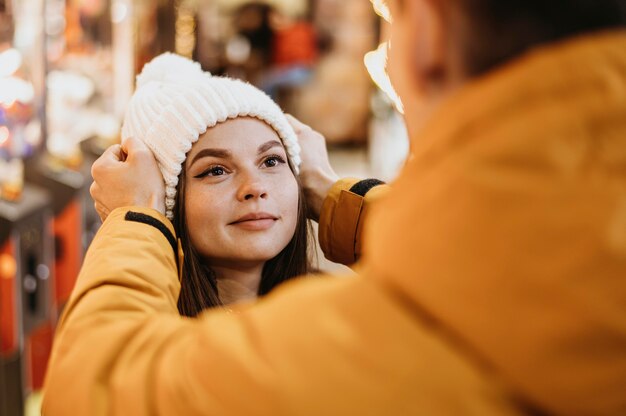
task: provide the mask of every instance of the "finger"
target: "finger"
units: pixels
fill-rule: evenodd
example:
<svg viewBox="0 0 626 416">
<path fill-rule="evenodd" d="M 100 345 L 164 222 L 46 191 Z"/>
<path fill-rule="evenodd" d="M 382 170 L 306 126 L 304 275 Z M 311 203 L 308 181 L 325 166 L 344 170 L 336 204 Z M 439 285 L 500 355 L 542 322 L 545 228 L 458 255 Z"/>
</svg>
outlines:
<svg viewBox="0 0 626 416">
<path fill-rule="evenodd" d="M 94 207 L 99 216 L 102 221 L 108 216 L 108 212 L 109 210 L 105 208 L 103 204 L 99 202 L 99 197 L 101 189 L 95 181 L 90 188 L 90 193 L 94 202 Z"/>
<path fill-rule="evenodd" d="M 104 171 L 120 162 L 118 155 L 120 150 L 119 149 L 119 145 L 113 145 L 105 150 L 103 154 L 97 159 L 93 162 L 91 169 L 91 174 L 92 178 L 96 179 L 99 174 L 104 170 Z"/>
<path fill-rule="evenodd" d="M 113 155 L 119 160 L 123 160 L 123 153 L 122 148 L 120 144 L 115 144 L 111 146 L 108 149 L 111 153 Z"/>
<path fill-rule="evenodd" d="M 97 203 L 94 202 L 94 209 L 98 215 L 101 220 L 102 223 L 103 221 L 102 216 L 98 210 L 98 208 Z"/>
<path fill-rule="evenodd" d="M 109 215 L 110 211 L 110 210 L 103 205 L 98 202 L 96 202 L 95 201 L 94 206 L 96 210 L 102 218 L 106 218 Z"/>
<path fill-rule="evenodd" d="M 94 206 L 96 210 L 101 216 L 102 218 L 103 214 L 105 217 L 108 216 L 111 210 L 108 208 L 103 204 L 99 201 L 97 199 L 94 203 Z"/>
<path fill-rule="evenodd" d="M 123 162 L 126 160 L 127 155 L 120 144 L 117 144 L 113 145 L 109 148 L 112 154 L 116 159 L 117 160 Z"/>
<path fill-rule="evenodd" d="M 104 222 L 107 217 L 108 217 L 108 213 L 103 210 L 100 205 L 96 202 L 94 204 L 94 208 L 96 211 L 102 222 Z"/>
<path fill-rule="evenodd" d="M 285 114 L 287 119 L 289 123 L 297 134 L 298 134 L 305 130 L 310 129 L 311 129 L 311 127 L 303 123 L 296 118 L 290 114 Z"/>
<path fill-rule="evenodd" d="M 108 160 L 112 161 L 119 162 L 124 160 L 124 153 L 120 144 L 116 144 L 109 146 L 101 156 L 104 160 Z"/>
<path fill-rule="evenodd" d="M 127 155 L 127 159 L 131 159 L 136 157 L 140 157 L 149 154 L 151 155 L 151 151 L 142 140 L 131 137 L 127 137 L 122 140 L 121 148 L 123 152 Z"/>
<path fill-rule="evenodd" d="M 95 202 L 97 199 L 98 194 L 99 196 L 99 185 L 94 180 L 91 185 L 89 191 L 92 198 Z"/>
</svg>

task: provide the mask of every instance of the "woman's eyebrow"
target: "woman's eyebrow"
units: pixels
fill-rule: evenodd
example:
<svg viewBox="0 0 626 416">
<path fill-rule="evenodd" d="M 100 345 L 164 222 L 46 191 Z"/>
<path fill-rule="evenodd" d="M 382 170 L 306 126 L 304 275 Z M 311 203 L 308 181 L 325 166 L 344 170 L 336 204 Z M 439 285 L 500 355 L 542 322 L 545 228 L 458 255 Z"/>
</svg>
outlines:
<svg viewBox="0 0 626 416">
<path fill-rule="evenodd" d="M 258 150 L 258 154 L 261 154 L 265 152 L 274 147 L 278 147 L 282 148 L 283 147 L 281 142 L 275 140 L 271 140 L 259 146 Z"/>
<path fill-rule="evenodd" d="M 190 165 L 191 166 L 198 160 L 204 157 L 213 157 L 225 159 L 231 159 L 231 152 L 225 149 L 207 148 L 200 151 L 194 156 Z"/>
<path fill-rule="evenodd" d="M 224 149 L 212 148 L 207 148 L 200 151 L 194 156 L 191 162 L 190 167 L 198 160 L 205 157 L 213 157 L 217 158 L 228 159 L 232 158 L 232 155 L 230 151 Z M 281 142 L 275 140 L 271 140 L 259 146 L 258 150 L 258 154 L 262 154 L 272 148 L 277 147 L 283 148 Z"/>
</svg>

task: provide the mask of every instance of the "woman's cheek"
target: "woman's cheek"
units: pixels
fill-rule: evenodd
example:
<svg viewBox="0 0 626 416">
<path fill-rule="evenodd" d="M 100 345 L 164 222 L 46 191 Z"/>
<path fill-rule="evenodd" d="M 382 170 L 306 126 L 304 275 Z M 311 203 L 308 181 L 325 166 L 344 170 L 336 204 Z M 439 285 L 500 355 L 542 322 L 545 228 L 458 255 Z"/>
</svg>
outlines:
<svg viewBox="0 0 626 416">
<path fill-rule="evenodd" d="M 283 182 L 280 187 L 282 193 L 280 202 L 283 207 L 283 211 L 290 219 L 289 223 L 293 226 L 294 230 L 297 222 L 298 212 L 298 205 L 299 191 L 297 181 L 293 175 L 289 175 Z"/>
<path fill-rule="evenodd" d="M 189 187 L 187 192 L 186 205 L 186 211 L 187 223 L 190 235 L 194 244 L 199 245 L 203 244 L 200 240 L 207 238 L 211 238 L 210 234 L 214 232 L 219 221 L 219 216 L 226 206 L 218 198 L 220 197 L 214 192 L 210 192 L 204 187 Z"/>
</svg>

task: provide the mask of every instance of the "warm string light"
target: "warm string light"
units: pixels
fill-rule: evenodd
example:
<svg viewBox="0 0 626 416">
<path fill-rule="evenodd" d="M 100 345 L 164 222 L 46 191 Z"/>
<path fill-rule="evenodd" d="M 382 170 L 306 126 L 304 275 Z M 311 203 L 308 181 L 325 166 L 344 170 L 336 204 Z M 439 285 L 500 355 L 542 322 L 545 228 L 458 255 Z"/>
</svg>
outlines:
<svg viewBox="0 0 626 416">
<path fill-rule="evenodd" d="M 3 155 L 7 151 L 11 152 L 12 143 L 15 132 L 10 129 L 12 119 L 23 120 L 28 111 L 26 106 L 30 105 L 34 99 L 35 93 L 33 84 L 19 77 L 19 71 L 23 63 L 23 59 L 21 53 L 17 49 L 11 48 L 0 53 L 0 149 L 3 149 Z M 7 176 L 10 168 L 8 165 L 3 168 L 3 175 Z"/>
<path fill-rule="evenodd" d="M 21 66 L 22 64 L 22 57 L 19 51 L 13 48 L 3 51 L 0 55 L 0 78 L 7 77 L 14 75 Z"/>
<path fill-rule="evenodd" d="M 22 56 L 18 50 L 11 48 L 0 53 L 0 105 L 7 109 L 11 107 L 18 101 L 24 104 L 30 104 L 34 98 L 34 89 L 32 84 L 16 76 L 17 72 L 22 65 Z"/>
<path fill-rule="evenodd" d="M 111 20 L 114 24 L 118 24 L 123 22 L 127 17 L 129 13 L 128 6 L 120 1 L 114 1 L 111 7 Z"/>
<path fill-rule="evenodd" d="M 387 66 L 387 59 L 388 43 L 384 42 L 375 50 L 367 53 L 364 58 L 364 62 L 370 76 L 375 83 L 389 98 L 393 103 L 398 111 L 402 114 L 405 112 L 400 98 L 393 87 L 386 68 Z"/>
<path fill-rule="evenodd" d="M 24 104 L 30 104 L 34 98 L 34 89 L 31 83 L 16 77 L 8 77 L 4 78 L 0 78 L 0 105 L 6 108 L 10 108 L 18 101 Z"/>
<path fill-rule="evenodd" d="M 364 62 L 370 76 L 380 90 L 382 90 L 394 105 L 398 112 L 404 115 L 404 109 L 400 98 L 393 87 L 387 71 L 388 53 L 391 46 L 391 41 L 381 43 L 377 49 L 366 54 L 364 58 Z M 387 22 L 391 23 L 392 17 L 388 6 L 385 0 L 370 0 L 374 9 L 375 13 Z"/>
<path fill-rule="evenodd" d="M 195 37 L 196 27 L 195 16 L 193 8 L 182 1 L 177 4 L 177 13 L 175 25 L 175 48 L 177 53 L 188 58 L 192 58 L 193 52 L 195 48 L 196 39 Z"/>
<path fill-rule="evenodd" d="M 377 15 L 378 15 L 384 19 L 385 21 L 390 22 L 392 21 L 391 14 L 385 0 L 370 0 L 373 6 L 373 8 Z"/>
<path fill-rule="evenodd" d="M 7 143 L 10 137 L 10 132 L 7 126 L 0 126 L 0 147 L 1 147 L 6 143 Z"/>
</svg>

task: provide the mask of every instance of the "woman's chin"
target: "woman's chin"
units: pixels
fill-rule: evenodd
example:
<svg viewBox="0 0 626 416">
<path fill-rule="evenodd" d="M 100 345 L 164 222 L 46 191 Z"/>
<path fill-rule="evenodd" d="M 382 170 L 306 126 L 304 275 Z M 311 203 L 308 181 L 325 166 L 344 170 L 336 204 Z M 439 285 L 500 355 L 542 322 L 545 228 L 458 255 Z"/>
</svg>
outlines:
<svg viewBox="0 0 626 416">
<path fill-rule="evenodd" d="M 270 260 L 275 257 L 279 254 L 281 250 L 274 249 L 270 249 L 267 247 L 249 247 L 245 253 L 237 253 L 240 254 L 236 257 L 243 261 L 247 261 L 251 262 L 254 261 L 261 262 L 265 262 Z"/>
<path fill-rule="evenodd" d="M 235 247 L 222 247 L 219 253 L 210 253 L 213 254 L 205 257 L 216 259 L 222 259 L 233 265 L 238 263 L 242 265 L 247 264 L 264 263 L 276 257 L 282 250 L 282 248 L 264 244 L 246 244 Z"/>
<path fill-rule="evenodd" d="M 230 232 L 210 237 L 206 235 L 201 244 L 196 244 L 195 247 L 202 255 L 202 257 L 209 259 L 229 259 L 231 263 L 237 261 L 248 263 L 251 262 L 264 262 L 273 259 L 288 245 L 294 230 L 285 230 L 274 228 L 276 229 L 270 230 L 251 232 Z"/>
<path fill-rule="evenodd" d="M 271 229 L 266 231 L 245 233 L 232 236 L 228 249 L 233 253 L 237 253 L 239 257 L 250 258 L 266 258 L 267 261 L 279 254 L 289 243 L 290 239 L 285 233 L 280 232 L 271 232 Z"/>
</svg>

